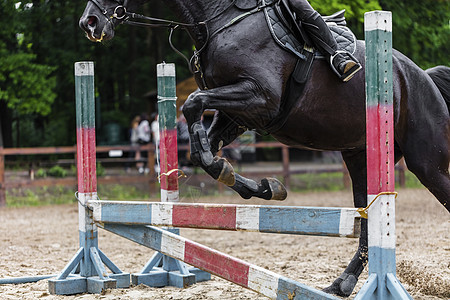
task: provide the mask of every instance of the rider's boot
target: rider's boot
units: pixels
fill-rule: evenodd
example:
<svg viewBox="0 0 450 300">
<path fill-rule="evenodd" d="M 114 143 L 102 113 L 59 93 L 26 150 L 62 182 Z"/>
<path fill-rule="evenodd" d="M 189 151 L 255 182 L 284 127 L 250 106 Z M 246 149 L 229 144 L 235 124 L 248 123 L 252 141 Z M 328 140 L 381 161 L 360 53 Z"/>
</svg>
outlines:
<svg viewBox="0 0 450 300">
<path fill-rule="evenodd" d="M 314 45 L 320 52 L 328 57 L 332 70 L 339 76 L 342 81 L 347 82 L 361 69 L 361 65 L 355 57 L 346 51 L 337 51 L 337 43 L 328 26 L 317 11 L 316 13 L 306 19 L 302 20 L 303 27 L 311 38 Z"/>
<path fill-rule="evenodd" d="M 337 51 L 329 57 L 331 67 L 334 72 L 339 76 L 342 81 L 347 82 L 362 68 L 361 65 L 354 56 L 345 51 Z"/>
</svg>

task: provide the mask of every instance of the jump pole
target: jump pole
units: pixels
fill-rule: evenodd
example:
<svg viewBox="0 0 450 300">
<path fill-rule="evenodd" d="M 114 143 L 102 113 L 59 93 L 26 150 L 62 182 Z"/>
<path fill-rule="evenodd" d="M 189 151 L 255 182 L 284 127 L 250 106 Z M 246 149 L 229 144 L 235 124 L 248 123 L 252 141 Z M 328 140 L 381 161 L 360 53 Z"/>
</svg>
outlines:
<svg viewBox="0 0 450 300">
<path fill-rule="evenodd" d="M 392 12 L 378 11 L 365 13 L 366 57 L 366 125 L 367 147 L 367 173 L 368 215 L 369 277 L 355 299 L 376 299 L 380 300 L 399 299 L 413 299 L 397 279 L 396 274 L 395 245 L 396 241 L 395 222 L 395 178 L 394 167 L 395 163 L 394 154 L 394 125 L 393 88 L 392 39 Z"/>
<path fill-rule="evenodd" d="M 94 62 L 76 62 L 75 67 L 75 87 L 77 116 L 76 120 L 77 136 L 77 170 L 78 190 L 77 194 L 79 217 L 79 250 L 58 276 L 54 279 L 49 279 L 49 290 L 51 294 L 65 295 L 83 293 L 100 293 L 108 288 L 129 287 L 130 279 L 130 274 L 123 272 L 107 258 L 98 247 L 98 229 L 92 218 L 92 212 L 87 207 L 88 201 L 97 199 L 96 156 L 95 111 L 94 76 Z M 105 264 L 113 273 L 108 274 Z"/>
<path fill-rule="evenodd" d="M 175 64 L 171 63 L 162 63 L 157 65 L 158 116 L 160 139 L 158 147 L 159 154 L 161 197 L 161 204 L 166 204 L 179 202 L 178 167 L 177 135 L 176 114 L 176 77 Z M 211 279 L 211 274 L 193 267 L 189 267 L 182 262 L 157 251 L 143 268 L 140 273 L 132 274 L 131 281 L 133 285 L 144 284 L 148 286 L 155 287 L 173 286 L 181 288 L 191 285 L 197 282 L 205 281 Z M 167 230 L 175 234 L 179 234 L 179 229 L 175 228 L 167 228 Z M 131 206 L 126 205 L 122 207 L 122 214 Z M 136 217 L 143 214 L 140 212 L 132 215 Z"/>
</svg>

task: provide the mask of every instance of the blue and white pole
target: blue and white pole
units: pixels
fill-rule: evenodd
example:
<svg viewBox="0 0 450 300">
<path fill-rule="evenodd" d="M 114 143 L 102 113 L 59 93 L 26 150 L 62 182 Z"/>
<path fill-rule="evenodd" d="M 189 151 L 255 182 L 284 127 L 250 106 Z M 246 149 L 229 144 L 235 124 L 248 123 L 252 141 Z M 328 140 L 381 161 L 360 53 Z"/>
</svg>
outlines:
<svg viewBox="0 0 450 300">
<path fill-rule="evenodd" d="M 394 156 L 393 95 L 392 34 L 392 12 L 376 11 L 365 13 L 366 55 L 366 124 L 367 146 L 367 169 L 368 202 L 369 206 L 368 213 L 369 278 L 355 299 L 376 299 L 380 300 L 399 299 L 412 299 L 396 277 L 395 245 L 396 241 L 395 222 L 395 176 L 394 169 L 395 161 Z"/>
</svg>

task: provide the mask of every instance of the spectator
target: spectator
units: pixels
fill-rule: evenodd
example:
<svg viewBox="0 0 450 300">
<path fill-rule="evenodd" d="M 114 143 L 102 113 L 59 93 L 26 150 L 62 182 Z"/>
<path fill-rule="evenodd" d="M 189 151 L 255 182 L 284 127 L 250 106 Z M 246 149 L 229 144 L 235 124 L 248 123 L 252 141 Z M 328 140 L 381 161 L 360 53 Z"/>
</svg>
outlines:
<svg viewBox="0 0 450 300">
<path fill-rule="evenodd" d="M 151 134 L 150 126 L 149 121 L 148 115 L 146 113 L 142 113 L 140 117 L 140 122 L 137 128 L 137 136 L 138 140 L 137 140 L 139 145 L 146 145 L 150 142 Z M 140 174 L 147 173 L 149 171 L 144 162 L 142 162 L 137 165 L 139 165 L 138 170 Z M 148 151 L 143 151 L 142 153 L 142 157 L 148 157 Z"/>
<path fill-rule="evenodd" d="M 155 167 L 155 171 L 158 175 L 160 171 L 159 164 L 159 142 L 160 138 L 159 129 L 159 118 L 157 113 L 155 113 L 152 117 L 153 122 L 152 120 L 150 127 L 151 129 L 152 141 L 155 146 L 156 160 Z"/>
<path fill-rule="evenodd" d="M 129 134 L 130 145 L 136 148 L 139 145 L 138 140 L 139 140 L 138 135 L 138 127 L 141 120 L 140 116 L 135 116 L 132 121 L 130 125 Z M 136 151 L 130 151 L 129 156 L 130 158 L 134 158 L 135 161 L 137 161 L 141 158 L 141 154 L 139 149 L 136 149 Z M 128 172 L 130 172 L 130 168 L 128 164 L 127 171 Z M 138 163 L 136 163 L 136 168 L 139 168 Z"/>
</svg>

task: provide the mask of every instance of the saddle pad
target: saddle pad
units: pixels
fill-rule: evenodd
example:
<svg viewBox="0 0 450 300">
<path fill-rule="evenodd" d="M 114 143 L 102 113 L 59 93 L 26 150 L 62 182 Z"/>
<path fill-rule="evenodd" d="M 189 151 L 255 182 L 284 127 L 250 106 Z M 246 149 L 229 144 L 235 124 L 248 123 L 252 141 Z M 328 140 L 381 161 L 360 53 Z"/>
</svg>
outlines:
<svg viewBox="0 0 450 300">
<path fill-rule="evenodd" d="M 264 11 L 269 29 L 275 41 L 284 49 L 292 53 L 302 59 L 305 59 L 304 51 L 306 51 L 301 37 L 295 36 L 284 24 L 280 19 L 272 6 L 264 7 Z M 342 50 L 354 54 L 356 50 L 356 38 L 352 31 L 347 27 L 335 24 L 330 22 L 331 23 L 327 23 L 338 44 L 338 50 Z M 316 58 L 325 58 L 318 52 L 316 52 Z M 263 5 L 265 1 L 263 0 Z"/>
<path fill-rule="evenodd" d="M 354 34 L 348 27 L 337 25 L 329 24 L 329 28 L 333 35 L 336 40 L 338 46 L 338 50 L 340 50 L 348 52 L 352 54 L 354 54 L 356 50 L 356 42 L 357 40 Z M 316 58 L 324 58 L 324 57 L 321 53 L 317 52 L 316 53 Z"/>
<path fill-rule="evenodd" d="M 306 59 L 305 55 L 302 53 L 304 50 L 304 43 L 299 41 L 295 35 L 289 30 L 286 27 L 280 19 L 272 6 L 264 7 L 264 12 L 267 22 L 270 31 L 274 39 L 281 47 L 299 57 L 304 60 Z"/>
</svg>

